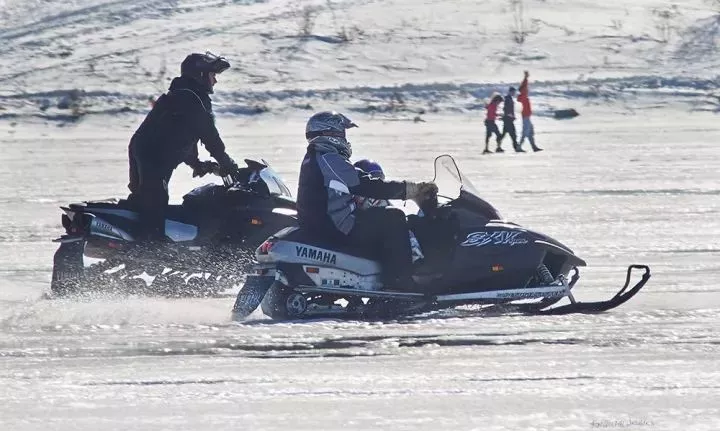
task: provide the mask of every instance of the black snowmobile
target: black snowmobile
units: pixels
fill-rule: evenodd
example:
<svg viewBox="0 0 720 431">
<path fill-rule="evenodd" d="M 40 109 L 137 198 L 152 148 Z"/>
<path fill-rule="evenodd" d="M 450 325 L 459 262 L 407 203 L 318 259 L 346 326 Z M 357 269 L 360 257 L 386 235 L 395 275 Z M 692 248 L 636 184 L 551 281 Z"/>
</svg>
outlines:
<svg viewBox="0 0 720 431">
<path fill-rule="evenodd" d="M 295 202 L 283 181 L 267 164 L 245 159 L 246 166 L 223 178 L 223 185 L 211 183 L 197 188 L 184 196 L 182 205 L 169 205 L 165 225 L 166 236 L 172 240 L 166 243 L 151 243 L 134 241 L 140 229 L 138 215 L 130 201 L 113 199 L 75 203 L 63 208 L 62 224 L 67 233 L 54 241 L 62 244 L 55 253 L 51 289 L 55 296 L 94 291 L 111 291 L 125 293 L 176 296 L 203 296 L 216 295 L 240 282 L 238 278 L 254 263 L 253 253 L 260 243 L 273 233 L 284 227 L 296 225 Z"/>
<path fill-rule="evenodd" d="M 248 277 L 236 300 L 233 310 L 233 319 L 243 319 L 261 305 L 263 313 L 274 319 L 293 319 L 320 316 L 346 316 L 356 318 L 387 318 L 464 305 L 498 306 L 526 313 L 557 314 L 580 312 L 602 312 L 619 306 L 637 293 L 650 277 L 649 267 L 642 265 L 630 265 L 625 285 L 610 301 L 584 303 L 576 302 L 571 291 L 579 278 L 578 268 L 587 264 L 570 249 L 555 239 L 504 220 L 492 205 L 480 198 L 475 188 L 459 170 L 452 157 L 445 155 L 435 159 L 435 182 L 441 189 L 437 201 L 420 206 L 424 217 L 410 216 L 408 220 L 425 256 L 416 266 L 414 278 L 422 291 L 384 291 L 381 280 L 381 267 L 368 252 L 318 241 L 296 227 L 285 228 L 265 241 L 256 251 L 257 263 L 256 274 Z M 641 280 L 628 290 L 633 269 L 645 270 Z M 566 296 L 571 302 L 567 305 L 550 308 Z"/>
</svg>

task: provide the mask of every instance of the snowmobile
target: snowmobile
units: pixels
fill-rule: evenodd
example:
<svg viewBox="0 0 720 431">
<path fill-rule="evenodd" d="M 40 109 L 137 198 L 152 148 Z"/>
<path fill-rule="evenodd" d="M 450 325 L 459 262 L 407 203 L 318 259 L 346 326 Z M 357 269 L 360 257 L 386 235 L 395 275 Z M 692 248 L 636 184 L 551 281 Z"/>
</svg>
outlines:
<svg viewBox="0 0 720 431">
<path fill-rule="evenodd" d="M 211 183 L 196 188 L 184 196 L 181 205 L 169 205 L 165 222 L 166 242 L 136 241 L 141 228 L 138 215 L 131 201 L 113 199 L 79 202 L 61 208 L 64 212 L 61 218 L 66 234 L 55 240 L 61 244 L 55 254 L 51 285 L 52 295 L 57 296 L 95 291 L 172 296 L 214 296 L 240 283 L 239 277 L 252 267 L 254 249 L 270 235 L 282 228 L 296 224 L 295 202 L 288 188 L 268 163 L 245 159 L 246 166 L 223 178 L 223 185 Z"/>
<path fill-rule="evenodd" d="M 233 309 L 234 320 L 243 319 L 260 306 L 264 314 L 274 319 L 296 319 L 320 316 L 363 318 L 388 318 L 468 305 L 538 314 L 561 314 L 579 312 L 602 312 L 619 306 L 637 293 L 650 278 L 650 269 L 643 265 L 629 265 L 625 286 L 609 301 L 582 303 L 575 300 L 572 290 L 579 278 L 579 268 L 587 264 L 568 247 L 551 237 L 504 220 L 493 206 L 481 198 L 472 183 L 461 173 L 452 157 L 444 154 L 435 160 L 435 182 L 439 188 L 438 198 L 420 206 L 423 217 L 408 215 L 408 222 L 420 244 L 424 258 L 414 268 L 413 278 L 418 286 L 413 290 L 388 290 L 383 288 L 380 265 L 370 251 L 320 241 L 295 226 L 282 229 L 262 243 L 256 250 L 256 274 L 248 276 L 236 299 Z M 628 289 L 633 270 L 644 270 L 642 277 L 632 288 Z M 570 303 L 561 307 L 555 304 L 567 297 Z"/>
</svg>

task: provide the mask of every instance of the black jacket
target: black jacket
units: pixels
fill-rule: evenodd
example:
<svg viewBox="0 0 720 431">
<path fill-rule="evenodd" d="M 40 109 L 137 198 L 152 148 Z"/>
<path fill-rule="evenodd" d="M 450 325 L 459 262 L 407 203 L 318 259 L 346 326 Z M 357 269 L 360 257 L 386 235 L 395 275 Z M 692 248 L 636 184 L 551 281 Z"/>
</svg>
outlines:
<svg viewBox="0 0 720 431">
<path fill-rule="evenodd" d="M 381 199 L 405 199 L 406 186 L 404 182 L 386 181 L 372 178 L 367 174 L 356 168 L 345 158 L 322 143 L 323 137 L 314 139 L 308 147 L 300 169 L 297 202 L 298 219 L 300 226 L 318 233 L 326 233 L 328 238 L 337 237 L 338 233 L 346 235 L 353 229 L 355 205 L 353 195 Z"/>
<path fill-rule="evenodd" d="M 224 144 L 215 126 L 210 96 L 193 80 L 185 77 L 178 77 L 173 80 L 167 93 L 160 96 L 131 139 L 130 146 L 137 156 L 164 172 L 171 171 L 183 162 L 193 166 L 198 160 L 197 142 L 201 140 L 212 157 L 217 159 L 226 157 Z"/>
<path fill-rule="evenodd" d="M 509 94 L 504 97 L 503 114 L 503 119 L 510 120 L 515 120 L 514 100 Z"/>
</svg>

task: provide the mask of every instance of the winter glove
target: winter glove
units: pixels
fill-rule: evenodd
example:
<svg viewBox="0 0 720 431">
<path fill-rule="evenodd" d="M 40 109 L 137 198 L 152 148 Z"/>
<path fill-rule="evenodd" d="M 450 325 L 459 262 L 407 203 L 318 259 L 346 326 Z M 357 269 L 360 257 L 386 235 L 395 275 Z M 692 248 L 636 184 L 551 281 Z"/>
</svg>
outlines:
<svg viewBox="0 0 720 431">
<path fill-rule="evenodd" d="M 223 153 L 216 157 L 215 157 L 219 165 L 219 175 L 224 177 L 230 175 L 234 174 L 238 169 L 237 165 L 231 157 L 227 153 Z"/>
<path fill-rule="evenodd" d="M 418 183 L 406 182 L 406 200 L 412 200 L 421 207 L 423 203 L 436 197 L 438 192 L 438 187 L 433 182 L 424 182 Z"/>
<path fill-rule="evenodd" d="M 202 177 L 208 173 L 217 172 L 218 168 L 219 168 L 218 164 L 212 161 L 204 161 L 193 164 L 193 177 Z"/>
</svg>

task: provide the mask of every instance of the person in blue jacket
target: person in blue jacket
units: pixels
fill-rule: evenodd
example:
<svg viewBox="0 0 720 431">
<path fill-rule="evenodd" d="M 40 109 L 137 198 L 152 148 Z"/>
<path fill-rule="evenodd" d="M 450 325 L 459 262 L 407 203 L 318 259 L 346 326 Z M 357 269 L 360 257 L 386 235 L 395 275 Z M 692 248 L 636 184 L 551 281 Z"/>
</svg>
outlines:
<svg viewBox="0 0 720 431">
<path fill-rule="evenodd" d="M 412 200 L 421 204 L 436 197 L 438 187 L 432 182 L 387 181 L 373 176 L 353 166 L 350 160 L 352 148 L 346 137 L 346 130 L 358 126 L 346 116 L 338 112 L 324 111 L 311 116 L 306 126 L 307 151 L 303 159 L 300 170 L 297 202 L 298 220 L 300 227 L 320 237 L 345 243 L 375 252 L 378 256 L 383 269 L 383 280 L 385 288 L 391 290 L 412 290 L 415 286 L 412 276 L 412 258 L 406 216 L 401 209 L 390 207 L 373 207 L 357 211 L 355 198 L 359 196 L 377 199 Z"/>
</svg>

